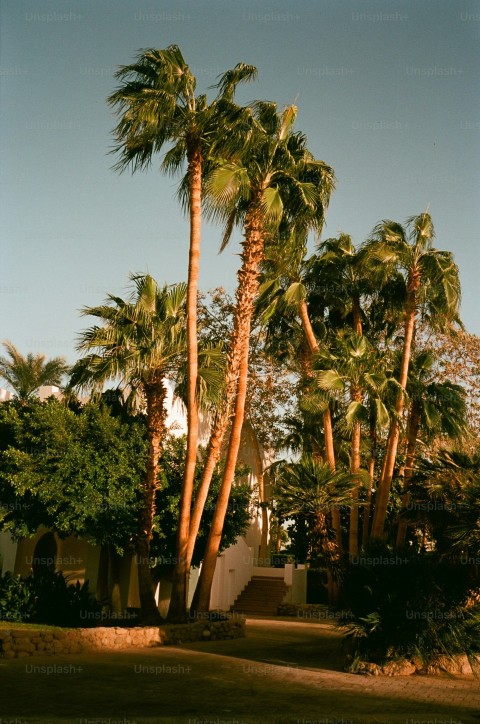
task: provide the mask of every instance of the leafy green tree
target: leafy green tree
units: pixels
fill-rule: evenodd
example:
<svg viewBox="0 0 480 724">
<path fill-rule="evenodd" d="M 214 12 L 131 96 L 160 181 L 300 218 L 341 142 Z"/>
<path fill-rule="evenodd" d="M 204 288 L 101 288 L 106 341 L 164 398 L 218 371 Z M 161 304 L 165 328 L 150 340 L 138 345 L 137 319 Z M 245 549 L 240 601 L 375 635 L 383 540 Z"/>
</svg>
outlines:
<svg viewBox="0 0 480 724">
<path fill-rule="evenodd" d="M 113 576 L 117 556 L 134 553 L 142 502 L 142 491 L 147 455 L 147 433 L 144 415 L 126 415 L 123 408 L 120 416 L 113 416 L 109 408 L 116 405 L 115 395 L 104 394 L 100 405 L 92 402 L 74 412 L 55 399 L 42 403 L 34 399 L 22 405 L 17 400 L 0 405 L 0 530 L 7 530 L 16 537 L 28 537 L 34 535 L 39 526 L 45 526 L 63 537 L 74 535 L 108 551 Z M 176 556 L 176 538 L 185 451 L 185 439 L 167 436 L 162 450 L 149 564 L 155 576 L 171 574 Z M 249 524 L 251 491 L 242 481 L 246 471 L 239 468 L 228 510 L 220 550 L 234 543 L 238 536 L 244 534 Z M 197 567 L 202 559 L 221 478 L 220 469 L 214 476 L 193 558 L 193 565 Z M 196 489 L 201 478 L 197 472 Z"/>
<path fill-rule="evenodd" d="M 89 403 L 77 413 L 53 398 L 43 403 L 33 399 L 26 404 L 13 401 L 0 404 L 0 528 L 11 532 L 14 536 L 27 537 L 34 535 L 39 526 L 45 526 L 62 536 L 74 535 L 96 545 L 112 545 L 120 554 L 132 550 L 141 503 L 141 483 L 144 477 L 147 446 L 143 419 L 127 424 L 111 416 L 107 407 Z"/>
<path fill-rule="evenodd" d="M 63 378 L 67 373 L 69 368 L 64 358 L 56 357 L 46 361 L 46 356 L 41 354 L 33 354 L 29 353 L 26 357 L 22 355 L 14 344 L 9 341 L 3 343 L 9 357 L 0 357 L 0 375 L 12 388 L 16 396 L 22 401 L 26 401 L 36 394 L 41 386 L 51 385 L 60 386 Z"/>
</svg>

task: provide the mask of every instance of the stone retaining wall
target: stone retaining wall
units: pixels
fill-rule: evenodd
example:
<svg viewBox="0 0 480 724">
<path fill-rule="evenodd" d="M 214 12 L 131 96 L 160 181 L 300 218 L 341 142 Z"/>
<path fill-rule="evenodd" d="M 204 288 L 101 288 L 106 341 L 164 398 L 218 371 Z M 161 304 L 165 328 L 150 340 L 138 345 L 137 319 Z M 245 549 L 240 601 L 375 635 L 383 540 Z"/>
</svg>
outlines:
<svg viewBox="0 0 480 724">
<path fill-rule="evenodd" d="M 224 621 L 203 621 L 182 625 L 168 625 L 157 627 L 143 627 L 127 628 L 121 627 L 100 627 L 85 629 L 64 629 L 52 627 L 43 629 L 14 628 L 0 628 L 0 656 L 7 659 L 30 656 L 37 654 L 74 654 L 89 650 L 138 648 L 170 645 L 201 640 L 210 640 L 231 639 L 245 636 L 245 618 L 236 616 Z"/>
<path fill-rule="evenodd" d="M 428 674 L 439 675 L 446 673 L 452 675 L 471 675 L 480 671 L 480 656 L 474 657 L 474 672 L 468 658 L 465 654 L 450 657 L 444 656 L 439 656 L 429 665 L 426 667 L 420 659 L 399 659 L 395 661 L 390 661 L 382 665 L 369 662 L 359 662 L 355 667 L 354 673 L 370 676 L 409 676 L 415 674 Z M 477 665 L 475 665 L 475 657 L 477 661 Z"/>
</svg>

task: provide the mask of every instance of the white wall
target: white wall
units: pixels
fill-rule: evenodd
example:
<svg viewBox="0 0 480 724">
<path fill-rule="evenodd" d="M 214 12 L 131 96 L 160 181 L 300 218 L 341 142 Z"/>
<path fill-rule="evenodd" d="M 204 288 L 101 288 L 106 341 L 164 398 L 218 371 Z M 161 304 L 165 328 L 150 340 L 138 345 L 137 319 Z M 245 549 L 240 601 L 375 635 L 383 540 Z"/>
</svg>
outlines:
<svg viewBox="0 0 480 724">
<path fill-rule="evenodd" d="M 227 611 L 248 583 L 252 575 L 253 567 L 253 553 L 252 549 L 248 547 L 244 539 L 239 536 L 235 544 L 222 553 L 218 559 L 213 581 L 210 608 Z"/>
</svg>

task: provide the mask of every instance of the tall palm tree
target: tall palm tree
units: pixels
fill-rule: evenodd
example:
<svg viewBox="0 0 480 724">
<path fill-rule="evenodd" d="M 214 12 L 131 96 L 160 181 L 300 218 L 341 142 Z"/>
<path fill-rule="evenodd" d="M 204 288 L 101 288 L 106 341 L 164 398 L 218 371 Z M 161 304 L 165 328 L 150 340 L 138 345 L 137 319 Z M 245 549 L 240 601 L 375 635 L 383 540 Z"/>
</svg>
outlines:
<svg viewBox="0 0 480 724">
<path fill-rule="evenodd" d="M 78 349 L 86 355 L 77 362 L 72 371 L 71 387 L 101 390 L 105 381 L 116 380 L 120 386 L 138 392 L 145 406 L 148 446 L 145 481 L 142 488 L 143 501 L 136 543 L 138 577 L 143 621 L 156 623 L 161 619 L 154 598 L 150 568 L 150 549 L 155 511 L 155 494 L 158 487 L 158 463 L 165 431 L 167 380 L 173 377 L 186 353 L 185 317 L 186 313 L 186 285 L 182 284 L 160 288 L 150 275 L 131 275 L 135 290 L 127 301 L 109 294 L 105 305 L 84 308 L 82 314 L 99 318 L 101 322 L 81 333 Z"/>
<path fill-rule="evenodd" d="M 151 165 L 153 155 L 170 145 L 162 164 L 164 170 L 172 172 L 179 170 L 186 160 L 187 172 L 183 187 L 186 206 L 189 210 L 190 232 L 187 296 L 187 338 L 188 370 L 187 393 L 187 451 L 180 507 L 177 560 L 172 596 L 172 611 L 178 609 L 179 618 L 186 618 L 186 585 L 189 566 L 187 559 L 187 545 L 196 462 L 199 423 L 197 390 L 198 374 L 197 303 L 201 234 L 202 175 L 204 166 L 215 153 L 228 153 L 229 143 L 235 147 L 236 131 L 239 125 L 237 116 L 233 124 L 229 112 L 238 83 L 256 78 L 257 70 L 252 66 L 241 64 L 223 74 L 218 83 L 219 93 L 214 102 L 209 105 L 205 95 L 196 95 L 196 80 L 177 45 L 171 45 L 164 50 L 152 49 L 141 51 L 135 63 L 121 67 L 115 76 L 123 83 L 108 99 L 109 104 L 115 108 L 120 119 L 115 132 L 120 159 L 115 168 L 121 171 L 130 166 L 135 172 Z"/>
<path fill-rule="evenodd" d="M 250 327 L 259 285 L 259 265 L 263 257 L 267 234 L 274 234 L 282 220 L 292 220 L 296 213 L 309 209 L 309 224 L 311 228 L 321 228 L 333 183 L 333 170 L 324 163 L 316 160 L 307 150 L 305 136 L 292 131 L 297 109 L 293 106 L 287 107 L 282 113 L 278 113 L 276 103 L 258 102 L 253 105 L 255 128 L 250 141 L 236 159 L 220 166 L 214 170 L 207 185 L 214 215 L 226 218 L 227 223 L 222 247 L 226 244 L 236 222 L 243 225 L 245 237 L 243 244 L 242 265 L 239 272 L 233 327 L 228 358 L 231 368 L 239 365 L 232 424 L 223 478 L 210 531 L 205 555 L 192 607 L 200 611 L 207 611 L 225 515 L 234 475 L 244 417 L 248 375 L 248 360 Z"/>
<path fill-rule="evenodd" d="M 24 402 L 36 394 L 41 386 L 50 385 L 59 386 L 69 369 L 65 359 L 61 357 L 56 357 L 46 361 L 46 355 L 28 353 L 26 357 L 21 354 L 16 346 L 11 342 L 7 340 L 3 343 L 9 357 L 0 357 L 0 375 L 12 388 L 19 399 Z"/>
<path fill-rule="evenodd" d="M 342 234 L 337 238 L 328 239 L 318 245 L 317 253 L 309 260 L 305 282 L 322 296 L 322 306 L 326 306 L 331 313 L 339 313 L 342 320 L 350 317 L 354 333 L 358 338 L 355 348 L 354 358 L 362 357 L 367 349 L 364 340 L 360 339 L 363 333 L 361 297 L 372 290 L 370 280 L 363 267 L 361 254 L 357 252 L 349 235 Z M 351 430 L 351 473 L 356 474 L 360 467 L 361 422 L 353 415 Z M 358 551 L 358 530 L 359 510 L 357 505 L 353 505 L 350 510 L 349 551 L 350 555 L 356 555 Z M 352 405 L 361 405 L 364 393 L 361 387 L 352 381 L 359 378 L 355 375 L 350 377 L 350 392 Z M 352 491 L 353 499 L 358 500 L 359 489 Z M 351 348 L 346 355 L 345 360 L 352 361 Z"/>
<path fill-rule="evenodd" d="M 391 485 L 395 466 L 400 435 L 400 421 L 403 412 L 410 360 L 415 337 L 415 323 L 419 309 L 429 319 L 430 323 L 445 326 L 457 320 L 460 298 L 460 286 L 458 269 L 450 252 L 440 251 L 433 247 L 434 229 L 430 215 L 426 212 L 408 219 L 405 228 L 393 221 L 384 221 L 375 228 L 372 237 L 365 245 L 364 250 L 372 262 L 376 262 L 380 278 L 387 279 L 388 275 L 400 269 L 404 273 L 406 294 L 404 310 L 402 355 L 399 378 L 399 389 L 388 435 L 385 456 L 377 491 L 372 529 L 372 538 L 381 538 L 383 534 Z"/>
<path fill-rule="evenodd" d="M 273 346 L 277 351 L 279 343 L 284 346 L 285 331 L 288 331 L 289 342 L 286 351 L 292 351 L 292 342 L 296 337 L 296 330 L 292 322 L 292 312 L 299 317 L 305 344 L 298 343 L 293 352 L 294 358 L 300 362 L 303 379 L 312 381 L 314 376 L 313 371 L 316 355 L 320 352 L 318 337 L 324 338 L 326 329 L 322 319 L 317 317 L 313 323 L 311 316 L 311 293 L 317 282 L 316 278 L 312 280 L 313 274 L 308 280 L 309 260 L 305 261 L 308 233 L 308 216 L 304 218 L 297 214 L 293 225 L 288 226 L 281 238 L 279 247 L 269 247 L 269 253 L 263 265 L 263 274 L 265 279 L 260 291 L 259 305 L 270 328 L 270 334 L 274 339 Z M 315 413 L 321 408 L 323 420 L 323 435 L 325 456 L 333 473 L 336 468 L 332 415 L 328 396 L 314 393 L 314 401 Z M 331 511 L 332 522 L 338 548 L 342 550 L 342 537 L 340 513 L 334 506 Z M 320 453 L 317 448 L 315 453 L 318 461 Z M 311 388 L 308 393 L 311 399 Z"/>
</svg>

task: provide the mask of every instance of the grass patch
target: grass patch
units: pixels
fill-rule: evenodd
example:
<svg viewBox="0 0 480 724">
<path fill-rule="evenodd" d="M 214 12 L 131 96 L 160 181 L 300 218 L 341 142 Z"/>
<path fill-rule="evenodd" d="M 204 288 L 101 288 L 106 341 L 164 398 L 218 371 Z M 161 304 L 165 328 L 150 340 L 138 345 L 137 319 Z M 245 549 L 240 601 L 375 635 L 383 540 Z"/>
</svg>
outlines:
<svg viewBox="0 0 480 724">
<path fill-rule="evenodd" d="M 13 630 L 21 629 L 28 630 L 42 630 L 46 631 L 59 630 L 73 630 L 75 629 L 45 624 L 31 623 L 8 621 L 0 621 L 0 630 L 4 629 Z"/>
</svg>

